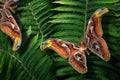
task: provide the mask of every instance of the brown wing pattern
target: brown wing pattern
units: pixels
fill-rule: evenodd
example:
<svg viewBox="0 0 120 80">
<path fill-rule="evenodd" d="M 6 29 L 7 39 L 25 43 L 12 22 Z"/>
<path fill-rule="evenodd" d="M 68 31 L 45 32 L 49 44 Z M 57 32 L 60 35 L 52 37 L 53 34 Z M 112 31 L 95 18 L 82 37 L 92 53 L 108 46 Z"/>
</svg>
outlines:
<svg viewBox="0 0 120 80">
<path fill-rule="evenodd" d="M 68 59 L 68 60 L 72 67 L 80 73 L 86 73 L 87 71 L 86 57 L 85 54 L 78 51 L 78 52 L 75 53 L 70 55 Z"/>
<path fill-rule="evenodd" d="M 103 15 L 104 14 L 109 11 L 108 10 L 107 8 L 101 8 L 96 11 L 95 12 L 90 19 L 87 27 L 87 31 L 85 37 L 84 42 L 88 48 L 103 59 L 103 60 L 108 61 L 110 59 L 110 55 L 107 45 L 105 41 L 102 37 L 103 34 L 102 29 L 101 22 L 101 18 Z"/>
<path fill-rule="evenodd" d="M 58 39 L 50 38 L 52 39 L 49 39 L 42 43 L 44 44 L 41 45 L 41 49 L 48 48 L 49 48 L 55 51 L 61 56 L 68 59 L 69 63 L 71 64 L 73 68 L 77 70 L 78 72 L 82 73 L 86 73 L 87 71 L 86 58 L 84 52 L 82 54 L 79 50 L 80 47 L 79 46 L 69 42 Z"/>
</svg>

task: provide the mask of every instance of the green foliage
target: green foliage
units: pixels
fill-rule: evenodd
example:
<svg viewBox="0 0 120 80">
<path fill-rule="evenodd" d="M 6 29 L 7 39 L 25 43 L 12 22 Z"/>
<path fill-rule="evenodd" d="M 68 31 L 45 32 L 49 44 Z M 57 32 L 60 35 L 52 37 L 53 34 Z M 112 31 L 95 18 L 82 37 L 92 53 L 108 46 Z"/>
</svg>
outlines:
<svg viewBox="0 0 120 80">
<path fill-rule="evenodd" d="M 67 80 L 115 80 L 119 79 L 120 69 L 119 71 L 120 66 L 119 61 L 120 63 L 119 55 L 120 57 L 120 1 L 118 0 L 64 0 L 22 0 L 15 4 L 19 5 L 18 6 L 15 14 L 13 14 L 20 28 L 22 33 L 23 41 L 21 47 L 18 51 L 14 52 L 11 50 L 12 46 L 12 42 L 10 38 L 4 34 L 5 33 L 0 32 L 0 41 L 1 42 L 0 49 L 0 80 L 62 80 L 60 79 Z M 103 16 L 102 23 L 104 34 L 103 36 L 107 43 L 111 54 L 111 59 L 109 62 L 105 62 L 102 60 L 97 56 L 92 53 L 91 54 L 90 56 L 87 56 L 88 73 L 84 74 L 81 74 L 74 70 L 68 63 L 66 59 L 61 58 L 58 54 L 53 51 L 49 50 L 41 51 L 39 47 L 43 40 L 48 38 L 50 37 L 54 37 L 58 38 L 75 43 L 80 44 L 80 38 L 84 38 L 83 37 L 85 30 L 84 28 L 86 27 L 89 19 L 93 12 L 100 7 L 108 7 L 110 12 Z"/>
</svg>

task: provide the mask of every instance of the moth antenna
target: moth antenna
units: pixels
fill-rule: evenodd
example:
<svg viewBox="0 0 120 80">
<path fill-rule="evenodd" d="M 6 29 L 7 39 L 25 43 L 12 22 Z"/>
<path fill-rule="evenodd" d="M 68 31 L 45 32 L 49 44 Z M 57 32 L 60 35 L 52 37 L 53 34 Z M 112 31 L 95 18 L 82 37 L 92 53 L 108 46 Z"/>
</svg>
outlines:
<svg viewBox="0 0 120 80">
<path fill-rule="evenodd" d="M 79 43 L 80 42 L 82 44 L 84 40 L 81 36 Z"/>
<path fill-rule="evenodd" d="M 82 37 L 79 39 L 74 39 L 74 41 L 81 43 L 82 41 Z"/>
<path fill-rule="evenodd" d="M 17 7 L 17 5 L 10 7 L 10 11 L 15 14 L 15 10 Z"/>
</svg>

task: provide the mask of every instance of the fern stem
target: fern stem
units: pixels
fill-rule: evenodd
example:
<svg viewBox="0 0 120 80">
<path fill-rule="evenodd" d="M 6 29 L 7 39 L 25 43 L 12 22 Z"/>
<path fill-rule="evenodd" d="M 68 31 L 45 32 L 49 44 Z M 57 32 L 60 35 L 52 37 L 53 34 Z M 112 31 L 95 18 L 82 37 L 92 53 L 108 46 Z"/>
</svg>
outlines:
<svg viewBox="0 0 120 80">
<path fill-rule="evenodd" d="M 44 36 L 42 31 L 40 27 L 40 25 L 36 17 L 35 16 L 34 9 L 33 11 L 32 6 L 29 0 L 27 1 L 29 1 L 28 5 L 30 6 L 30 11 L 31 11 L 35 21 L 37 25 L 39 30 L 40 30 L 41 36 L 41 40 L 43 40 L 44 40 Z M 40 46 L 42 43 L 42 41 L 41 41 Z"/>
<path fill-rule="evenodd" d="M 43 39 L 43 33 L 40 27 L 39 21 L 38 23 L 36 16 L 35 18 L 35 14 L 33 8 L 32 10 L 32 5 L 31 4 L 29 0 L 28 0 L 29 2 L 28 4 L 30 8 L 30 12 L 31 11 L 35 21 L 37 26 L 38 26 L 38 30 L 39 29 L 42 36 Z"/>
<path fill-rule="evenodd" d="M 15 59 L 20 65 L 21 63 L 21 65 L 28 74 L 32 79 L 30 80 L 38 80 L 35 78 L 36 77 L 31 74 L 31 73 L 23 63 L 23 62 L 14 55 L 7 52 L 2 49 L 0 49 L 0 51 L 6 53 L 6 56 L 8 54 L 11 58 Z"/>
<path fill-rule="evenodd" d="M 86 8 L 85 12 L 84 25 L 84 36 L 82 37 L 85 37 L 86 30 L 87 28 L 87 16 L 88 4 L 88 0 L 86 0 L 86 3 L 85 10 Z"/>
</svg>

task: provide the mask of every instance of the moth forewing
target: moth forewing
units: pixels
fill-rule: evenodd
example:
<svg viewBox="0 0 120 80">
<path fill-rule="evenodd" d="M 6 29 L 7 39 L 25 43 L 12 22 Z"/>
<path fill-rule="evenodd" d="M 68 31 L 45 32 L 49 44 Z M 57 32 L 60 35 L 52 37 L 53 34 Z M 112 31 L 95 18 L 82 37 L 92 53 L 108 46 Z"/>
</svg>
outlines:
<svg viewBox="0 0 120 80">
<path fill-rule="evenodd" d="M 1 25 L 0 29 L 5 33 L 11 37 L 14 41 L 13 46 L 13 51 L 14 51 L 18 50 L 21 44 L 22 40 L 21 32 L 18 25 L 17 24 L 14 18 L 10 12 L 10 11 L 6 9 L 2 9 L 0 10 L 1 14 L 0 25 Z"/>
</svg>

